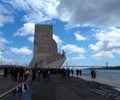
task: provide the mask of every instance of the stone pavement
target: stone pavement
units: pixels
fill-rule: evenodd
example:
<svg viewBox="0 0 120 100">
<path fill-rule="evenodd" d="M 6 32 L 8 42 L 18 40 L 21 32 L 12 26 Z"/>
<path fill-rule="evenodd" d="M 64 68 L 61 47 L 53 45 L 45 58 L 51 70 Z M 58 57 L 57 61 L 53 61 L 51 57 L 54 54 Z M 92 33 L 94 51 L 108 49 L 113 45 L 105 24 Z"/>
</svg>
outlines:
<svg viewBox="0 0 120 100">
<path fill-rule="evenodd" d="M 120 83 L 108 80 L 98 78 L 94 79 L 91 79 L 91 77 L 85 76 L 84 75 L 80 76 L 73 75 L 74 77 L 78 77 L 88 81 L 92 81 L 103 84 L 111 86 L 118 88 L 120 88 Z"/>
<path fill-rule="evenodd" d="M 110 86 L 109 86 L 102 84 L 97 83 L 92 81 L 86 81 L 80 78 L 73 77 L 62 79 L 60 75 L 52 75 L 50 80 L 49 81 L 45 79 L 40 78 L 42 79 L 40 81 L 30 82 L 29 83 L 29 89 L 25 92 L 23 93 L 21 97 L 17 96 L 13 96 L 12 93 L 8 95 L 1 99 L 0 100 L 120 100 L 120 92 L 114 89 Z"/>
<path fill-rule="evenodd" d="M 4 79 L 3 76 L 3 74 L 0 74 L 0 95 L 11 89 L 17 85 L 21 83 L 17 82 L 12 82 L 14 81 L 10 79 L 10 77 L 7 78 L 9 79 Z"/>
</svg>

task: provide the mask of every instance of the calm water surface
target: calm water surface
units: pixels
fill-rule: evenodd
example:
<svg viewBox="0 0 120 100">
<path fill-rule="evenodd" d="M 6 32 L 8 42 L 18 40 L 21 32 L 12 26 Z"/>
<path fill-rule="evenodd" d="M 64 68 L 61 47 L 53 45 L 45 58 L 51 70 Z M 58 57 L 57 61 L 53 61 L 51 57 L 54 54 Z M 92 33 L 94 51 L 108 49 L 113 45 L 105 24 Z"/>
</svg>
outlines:
<svg viewBox="0 0 120 100">
<path fill-rule="evenodd" d="M 120 70 L 96 70 L 97 78 L 109 80 L 119 83 L 120 83 Z M 89 76 L 90 78 L 90 70 L 82 70 L 83 75 Z"/>
</svg>

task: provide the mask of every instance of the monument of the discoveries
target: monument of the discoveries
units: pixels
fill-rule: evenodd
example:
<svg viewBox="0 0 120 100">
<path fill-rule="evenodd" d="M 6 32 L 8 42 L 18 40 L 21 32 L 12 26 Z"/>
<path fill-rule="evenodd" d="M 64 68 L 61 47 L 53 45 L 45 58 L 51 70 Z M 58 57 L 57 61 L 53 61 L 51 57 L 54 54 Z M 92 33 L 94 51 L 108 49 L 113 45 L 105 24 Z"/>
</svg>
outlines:
<svg viewBox="0 0 120 100">
<path fill-rule="evenodd" d="M 57 68 L 61 67 L 65 60 L 65 55 L 63 50 L 62 54 L 58 53 L 57 50 L 57 45 L 54 39 L 53 38 L 53 26 L 51 25 L 42 25 L 36 24 L 35 27 L 34 42 L 34 52 L 33 57 L 29 65 L 29 67 L 34 67 L 49 68 Z"/>
</svg>

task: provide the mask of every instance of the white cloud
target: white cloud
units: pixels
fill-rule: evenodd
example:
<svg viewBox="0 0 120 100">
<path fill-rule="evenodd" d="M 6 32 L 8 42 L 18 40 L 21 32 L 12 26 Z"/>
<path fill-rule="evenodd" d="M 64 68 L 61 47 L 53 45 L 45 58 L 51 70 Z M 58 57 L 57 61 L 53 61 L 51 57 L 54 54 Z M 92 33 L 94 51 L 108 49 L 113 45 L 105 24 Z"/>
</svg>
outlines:
<svg viewBox="0 0 120 100">
<path fill-rule="evenodd" d="M 67 56 L 67 60 L 73 65 L 72 63 L 75 61 L 75 62 L 82 59 L 85 59 L 85 56 L 83 54 L 85 53 L 85 49 L 77 46 L 73 44 L 69 44 L 62 46 L 61 49 L 64 50 Z M 74 64 L 75 64 L 75 63 L 74 62 Z"/>
<path fill-rule="evenodd" d="M 120 48 L 116 49 L 113 49 L 112 52 L 115 53 L 120 54 Z"/>
<path fill-rule="evenodd" d="M 33 23 L 26 23 L 22 26 L 24 27 L 22 27 L 17 30 L 18 31 L 14 33 L 14 36 L 24 36 L 32 34 L 33 35 L 34 34 L 34 30 L 35 24 Z"/>
<path fill-rule="evenodd" d="M 75 0 L 61 0 L 59 5 L 57 9 L 59 13 L 60 19 L 63 21 L 69 22 L 68 23 L 66 26 L 66 28 L 70 28 L 81 25 L 93 25 L 108 26 L 112 26 L 116 25 L 114 26 L 120 25 L 120 18 L 119 20 L 120 12 L 119 14 L 120 10 L 119 11 L 120 7 L 120 1 L 118 0 L 115 1 L 111 0 L 81 0 L 73 1 Z M 64 18 L 63 16 L 64 14 Z"/>
<path fill-rule="evenodd" d="M 2 44 L 7 43 L 9 42 L 5 39 L 7 38 L 1 37 L 0 37 L 0 43 Z"/>
<path fill-rule="evenodd" d="M 34 42 L 34 36 L 32 36 L 28 38 L 29 41 Z"/>
<path fill-rule="evenodd" d="M 94 44 L 90 44 L 89 47 L 91 50 L 96 51 L 101 51 L 101 50 L 105 51 L 106 49 L 106 43 L 102 41 L 98 41 L 94 46 Z"/>
<path fill-rule="evenodd" d="M 85 52 L 84 48 L 81 48 L 73 44 L 69 44 L 62 46 L 61 49 L 68 53 L 76 53 L 81 54 Z"/>
<path fill-rule="evenodd" d="M 15 65 L 16 63 L 16 61 L 15 60 L 11 58 L 12 59 L 6 58 L 3 57 L 2 59 L 2 63 L 3 65 L 6 64 L 11 65 Z"/>
<path fill-rule="evenodd" d="M 59 1 L 57 0 L 44 0 L 46 1 L 42 0 L 31 0 L 27 1 L 23 0 L 17 1 L 19 0 L 14 0 L 10 1 L 3 1 L 3 2 L 8 4 L 12 6 L 15 10 L 21 10 L 25 12 L 27 14 L 23 16 L 24 20 L 27 22 L 32 22 L 37 23 L 50 20 L 57 17 L 58 13 L 57 15 L 56 7 L 59 5 Z"/>
<path fill-rule="evenodd" d="M 91 49 L 95 51 L 96 50 L 97 51 L 102 50 L 107 51 L 105 50 L 119 49 L 120 47 L 120 29 L 119 28 L 115 28 L 111 27 L 113 28 L 108 29 L 108 31 L 104 30 L 99 31 L 101 32 L 96 33 L 96 35 L 95 36 L 98 41 L 95 45 L 91 44 L 89 46 Z"/>
<path fill-rule="evenodd" d="M 85 56 L 81 55 L 80 55 L 76 57 L 72 57 L 71 60 L 78 60 L 85 59 Z"/>
<path fill-rule="evenodd" d="M 94 52 L 98 54 L 93 55 L 96 57 L 99 56 L 99 57 L 105 54 L 103 53 L 102 55 L 102 52 L 110 52 L 108 54 L 109 56 L 108 57 L 112 58 L 113 57 L 113 53 L 117 53 L 120 54 L 119 49 L 120 51 L 120 29 L 118 28 L 112 27 L 107 30 L 102 30 L 97 33 L 96 34 L 95 36 L 98 41 L 94 44 L 90 44 L 89 47 L 92 51 L 96 51 Z"/>
<path fill-rule="evenodd" d="M 0 5 L 0 27 L 4 26 L 4 24 L 9 22 L 13 22 L 13 16 L 11 15 L 11 11 L 5 7 L 1 4 Z"/>
<path fill-rule="evenodd" d="M 0 38 L 0 47 L 1 49 L 5 47 L 3 46 L 7 43 L 8 43 L 10 42 L 5 39 L 7 38 L 1 37 Z"/>
<path fill-rule="evenodd" d="M 53 38 L 56 42 L 58 45 L 59 46 L 61 46 L 63 42 L 57 35 L 53 34 Z"/>
<path fill-rule="evenodd" d="M 31 55 L 32 54 L 32 50 L 29 50 L 28 47 L 25 46 L 21 48 L 15 48 L 11 47 L 11 52 L 12 52 L 18 55 Z"/>
<path fill-rule="evenodd" d="M 9 22 L 13 22 L 13 18 L 10 16 L 0 15 L 0 27 L 4 26 L 5 23 Z"/>
<path fill-rule="evenodd" d="M 114 55 L 110 52 L 108 51 L 104 52 L 102 51 L 97 53 L 92 55 L 93 58 L 100 58 L 98 59 L 105 58 L 114 58 Z"/>
<path fill-rule="evenodd" d="M 75 32 L 74 34 L 76 38 L 76 40 L 81 41 L 86 40 L 86 37 L 85 37 L 81 35 L 80 36 L 80 31 Z"/>
<path fill-rule="evenodd" d="M 91 25 L 110 26 L 118 26 L 120 21 L 119 17 L 120 15 L 119 11 L 120 7 L 120 1 L 118 0 L 115 1 L 111 0 L 91 0 L 79 0 L 75 1 L 71 0 L 28 0 L 30 1 L 22 0 L 2 0 L 2 2 L 7 5 L 9 9 L 11 7 L 13 10 L 14 8 L 14 13 L 16 13 L 20 11 L 24 11 L 25 14 L 23 16 L 24 21 L 27 22 L 38 23 L 46 21 L 49 21 L 53 19 L 59 19 L 65 22 L 67 22 L 66 28 L 68 28 L 68 29 L 76 26 L 85 25 Z M 5 22 L 2 22 L 1 25 L 3 25 L 3 23 L 13 20 L 11 16 L 3 16 L 5 17 L 1 17 L 6 19 Z M 4 10 L 4 9 L 0 11 L 3 12 L 8 12 L 8 10 Z M 7 7 L 1 6 L 1 8 L 7 8 Z M 1 19 L 0 23 L 2 21 Z"/>
<path fill-rule="evenodd" d="M 24 19 L 28 22 L 35 22 L 35 23 L 47 21 L 57 17 L 57 13 L 56 8 L 59 3 L 58 0 L 45 0 L 47 1 L 41 0 L 42 1 L 36 0 L 38 1 L 30 0 L 32 1 L 28 1 L 28 3 L 30 6 L 31 7 L 29 11 L 28 9 L 28 14 L 24 16 Z"/>
</svg>

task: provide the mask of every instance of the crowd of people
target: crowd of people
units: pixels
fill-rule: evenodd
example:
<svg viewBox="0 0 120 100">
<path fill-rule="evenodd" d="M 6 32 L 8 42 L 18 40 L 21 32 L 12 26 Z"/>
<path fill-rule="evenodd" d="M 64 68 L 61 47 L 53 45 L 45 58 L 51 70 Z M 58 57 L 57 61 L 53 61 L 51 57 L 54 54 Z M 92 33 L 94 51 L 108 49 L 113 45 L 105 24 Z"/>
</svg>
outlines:
<svg viewBox="0 0 120 100">
<path fill-rule="evenodd" d="M 41 77 L 45 79 L 50 80 L 51 73 L 52 74 L 60 74 L 62 79 L 63 78 L 69 77 L 74 75 L 79 76 L 77 75 L 81 76 L 82 75 L 82 71 L 81 69 L 77 69 L 75 70 L 67 68 L 68 69 L 63 68 L 59 69 L 51 68 L 52 69 L 48 68 L 32 68 L 16 67 L 4 67 L 4 79 L 7 79 L 9 75 L 11 79 L 15 82 L 18 82 L 16 81 L 21 82 L 26 81 L 28 78 L 29 75 L 32 79 L 32 81 L 35 81 L 36 79 L 40 80 Z M 96 73 L 95 69 L 92 69 L 90 73 L 91 74 L 91 78 L 96 78 Z"/>
<path fill-rule="evenodd" d="M 15 82 L 19 81 L 20 82 L 27 80 L 27 78 L 30 73 L 28 68 L 18 67 L 5 67 L 4 69 L 3 67 L 3 71 L 4 75 L 3 77 L 5 80 L 6 78 L 7 80 L 9 75 L 12 81 L 13 80 Z"/>
<path fill-rule="evenodd" d="M 66 68 L 67 69 L 63 68 L 58 69 L 56 68 L 50 68 L 52 69 L 48 68 L 33 68 L 17 67 L 5 67 L 2 69 L 4 74 L 3 75 L 4 80 L 10 79 L 14 81 L 12 82 L 23 82 L 27 80 L 29 76 L 30 79 L 31 77 L 32 82 L 36 81 L 40 81 L 41 79 L 41 78 L 49 81 L 51 79 L 51 75 L 54 75 L 52 74 L 56 75 L 56 74 L 61 76 L 62 79 L 67 78 L 68 78 L 75 75 L 77 76 L 81 76 L 82 74 L 82 70 L 80 69 L 75 69 L 77 70 Z M 14 89 L 13 92 L 14 97 L 16 94 L 17 93 L 18 93 L 19 96 L 23 95 L 22 94 L 22 85 L 18 87 L 18 89 Z M 96 77 L 96 73 L 95 69 L 92 69 L 90 73 L 91 74 L 91 78 L 95 79 Z M 24 84 L 24 89 L 27 88 L 26 84 Z M 16 90 L 18 91 L 16 93 Z"/>
</svg>

